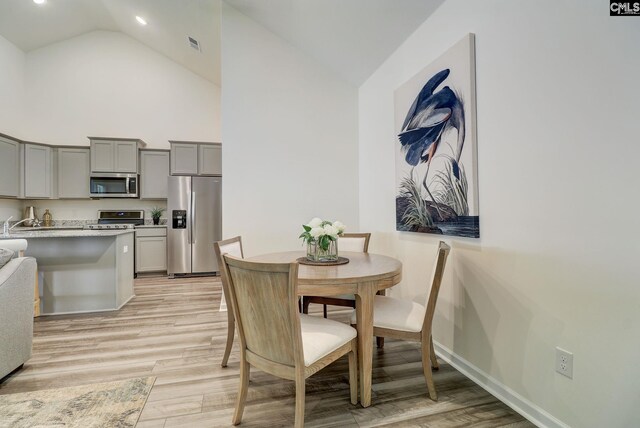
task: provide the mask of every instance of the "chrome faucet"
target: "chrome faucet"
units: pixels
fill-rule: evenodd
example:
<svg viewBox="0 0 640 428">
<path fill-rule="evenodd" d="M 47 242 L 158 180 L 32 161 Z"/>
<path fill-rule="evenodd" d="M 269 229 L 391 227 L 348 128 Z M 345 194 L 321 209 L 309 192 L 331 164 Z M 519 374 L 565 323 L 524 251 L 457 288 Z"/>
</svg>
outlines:
<svg viewBox="0 0 640 428">
<path fill-rule="evenodd" d="M 9 226 L 9 222 L 13 217 L 14 216 L 10 216 L 3 224 L 3 236 L 5 237 L 9 236 L 10 227 Z"/>
<path fill-rule="evenodd" d="M 3 235 L 4 237 L 8 237 L 11 230 L 20 224 L 24 222 L 32 219 L 27 218 L 19 221 L 14 224 L 11 226 L 9 226 L 9 222 L 13 217 L 14 216 L 10 216 L 3 224 Z M 34 220 L 34 227 L 40 226 L 40 222 Z"/>
</svg>

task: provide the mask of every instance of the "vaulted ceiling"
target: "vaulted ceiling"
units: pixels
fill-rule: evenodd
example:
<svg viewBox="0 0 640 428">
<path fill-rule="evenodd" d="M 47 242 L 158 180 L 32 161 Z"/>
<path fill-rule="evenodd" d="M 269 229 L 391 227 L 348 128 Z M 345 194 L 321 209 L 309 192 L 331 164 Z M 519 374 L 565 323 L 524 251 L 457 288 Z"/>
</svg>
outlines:
<svg viewBox="0 0 640 428">
<path fill-rule="evenodd" d="M 27 0 L 1 0 L 0 5 L 0 35 L 26 52 L 95 30 L 121 31 L 210 81 L 220 86 L 220 38 L 221 0 L 47 0 L 42 6 Z M 445 0 L 224 0 L 230 5 L 267 28 L 355 85 L 359 85 Z M 188 36 L 195 38 L 200 43 L 201 51 L 194 50 L 188 43 Z M 135 15 L 143 17 L 149 25 L 141 26 L 135 21 Z"/>
<path fill-rule="evenodd" d="M 43 5 L 37 5 L 29 0 L 1 0 L 0 5 L 0 34 L 8 40 L 26 52 L 85 33 L 96 30 L 120 31 L 175 61 L 197 74 L 219 85 L 220 79 L 220 0 L 47 0 Z M 201 52 L 190 47 L 187 36 L 195 38 L 200 43 Z M 135 19 L 136 15 L 146 19 L 148 25 L 142 27 Z"/>
<path fill-rule="evenodd" d="M 401 43 L 406 40 L 445 0 L 225 0 L 227 3 L 267 28 L 358 86 L 366 80 Z"/>
</svg>

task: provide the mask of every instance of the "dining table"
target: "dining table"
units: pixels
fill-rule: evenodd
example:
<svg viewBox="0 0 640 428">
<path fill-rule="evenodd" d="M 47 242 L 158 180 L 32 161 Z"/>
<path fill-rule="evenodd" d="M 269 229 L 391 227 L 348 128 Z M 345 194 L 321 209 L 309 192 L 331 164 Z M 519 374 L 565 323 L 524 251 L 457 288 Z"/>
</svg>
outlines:
<svg viewBox="0 0 640 428">
<path fill-rule="evenodd" d="M 387 289 L 399 283 L 402 277 L 402 263 L 397 259 L 379 254 L 355 252 L 340 252 L 340 256 L 348 259 L 349 263 L 338 265 L 314 265 L 300 264 L 298 272 L 298 296 L 333 296 L 349 294 L 355 294 L 358 341 L 358 362 L 360 382 L 360 402 L 363 407 L 371 406 L 372 384 L 373 337 L 373 321 L 374 299 L 378 291 Z M 306 252 L 298 251 L 272 253 L 246 258 L 250 261 L 273 263 L 289 263 L 306 256 Z"/>
</svg>

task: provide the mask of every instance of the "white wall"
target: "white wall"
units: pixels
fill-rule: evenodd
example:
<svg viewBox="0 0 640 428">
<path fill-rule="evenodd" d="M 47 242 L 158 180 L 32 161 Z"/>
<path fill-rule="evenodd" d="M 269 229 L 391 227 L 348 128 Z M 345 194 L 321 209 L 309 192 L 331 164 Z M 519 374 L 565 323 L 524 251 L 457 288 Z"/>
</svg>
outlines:
<svg viewBox="0 0 640 428">
<path fill-rule="evenodd" d="M 53 144 L 88 145 L 87 136 L 108 136 L 142 138 L 150 147 L 169 148 L 168 140 L 220 141 L 220 88 L 124 34 L 105 31 L 95 31 L 29 52 L 26 57 L 26 93 L 27 113 L 25 121 L 25 139 Z"/>
<path fill-rule="evenodd" d="M 476 33 L 480 240 L 445 237 L 453 248 L 437 310 L 434 334 L 437 341 L 519 395 L 569 425 L 577 427 L 614 427 L 639 426 L 640 356 L 640 291 L 636 266 L 640 257 L 640 241 L 634 218 L 640 209 L 636 160 L 640 155 L 638 140 L 638 101 L 640 97 L 640 26 L 637 18 L 613 18 L 600 1 L 447 0 L 359 89 L 360 188 L 360 228 L 374 231 L 371 250 L 399 257 L 404 261 L 404 281 L 392 294 L 415 298 L 426 293 L 426 280 L 438 236 L 395 232 L 394 145 L 394 90 L 469 32 Z M 574 353 L 574 380 L 554 373 L 554 349 L 557 345 Z"/>
<path fill-rule="evenodd" d="M 17 221 L 23 218 L 23 214 L 22 201 L 14 199 L 0 199 L 0 224 L 9 218 L 13 217 L 11 221 Z"/>
<path fill-rule="evenodd" d="M 0 35 L 0 133 L 6 134 L 20 138 L 22 135 L 24 108 L 24 87 L 25 55 L 21 50 Z"/>
<path fill-rule="evenodd" d="M 229 6 L 223 3 L 222 30 L 222 47 L 223 177 L 223 236 L 228 237 L 241 234 L 248 254 L 285 250 L 302 249 L 298 236 L 302 230 L 301 225 L 315 216 L 342 221 L 353 231 L 358 229 L 357 150 L 357 89 L 330 73 L 275 35 Z"/>
</svg>

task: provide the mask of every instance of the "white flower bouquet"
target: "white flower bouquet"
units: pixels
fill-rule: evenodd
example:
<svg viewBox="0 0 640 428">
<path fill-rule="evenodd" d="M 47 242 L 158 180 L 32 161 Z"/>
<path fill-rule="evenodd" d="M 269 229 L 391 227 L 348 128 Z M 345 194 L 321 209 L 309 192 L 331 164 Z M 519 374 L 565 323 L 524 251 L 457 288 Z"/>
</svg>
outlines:
<svg viewBox="0 0 640 428">
<path fill-rule="evenodd" d="M 344 233 L 346 226 L 342 223 L 338 221 L 332 222 L 323 220 L 316 217 L 303 226 L 304 230 L 300 236 L 307 245 L 307 258 L 314 261 L 333 261 L 337 260 L 337 245 L 338 237 Z"/>
</svg>

